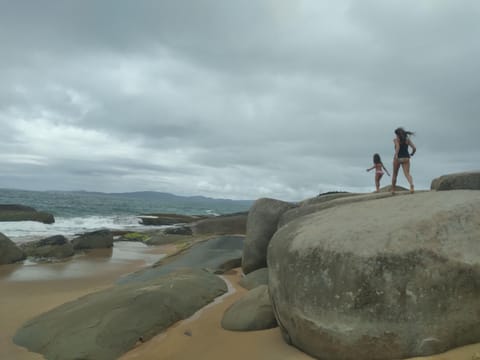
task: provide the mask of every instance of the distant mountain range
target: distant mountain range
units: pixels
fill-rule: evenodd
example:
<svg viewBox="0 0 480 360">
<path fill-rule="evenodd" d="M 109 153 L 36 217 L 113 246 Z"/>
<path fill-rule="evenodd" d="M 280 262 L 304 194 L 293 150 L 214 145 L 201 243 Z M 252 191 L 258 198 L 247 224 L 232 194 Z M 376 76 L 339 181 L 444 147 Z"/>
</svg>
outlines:
<svg viewBox="0 0 480 360">
<path fill-rule="evenodd" d="M 241 204 L 247 206 L 253 205 L 254 200 L 238 200 L 217 198 L 213 198 L 202 196 L 182 196 L 164 192 L 148 191 L 129 192 L 117 193 L 89 192 L 91 191 L 61 191 L 65 193 L 71 192 L 69 193 L 83 194 L 88 195 L 88 194 L 120 197 L 135 198 L 146 200 L 156 200 L 168 202 L 187 203 L 220 203 L 224 204 L 231 203 Z"/>
</svg>

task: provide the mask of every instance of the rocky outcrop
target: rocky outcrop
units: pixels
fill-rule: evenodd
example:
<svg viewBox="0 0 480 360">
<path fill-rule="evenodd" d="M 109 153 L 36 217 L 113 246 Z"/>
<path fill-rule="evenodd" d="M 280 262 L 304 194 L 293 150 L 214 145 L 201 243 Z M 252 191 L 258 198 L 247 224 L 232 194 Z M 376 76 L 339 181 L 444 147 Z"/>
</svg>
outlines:
<svg viewBox="0 0 480 360">
<path fill-rule="evenodd" d="M 163 232 L 167 235 L 193 235 L 192 229 L 190 227 L 182 225 L 178 226 L 174 226 L 166 228 Z"/>
<path fill-rule="evenodd" d="M 285 339 L 290 343 L 316 358 L 334 360 L 357 360 L 396 359 L 433 354 L 464 345 L 480 341 L 480 251 L 480 192 L 459 190 L 452 192 L 429 192 L 364 201 L 324 209 L 288 222 L 274 234 L 268 249 L 269 288 L 275 313 Z"/>
<path fill-rule="evenodd" d="M 258 286 L 263 285 L 267 285 L 268 283 L 268 269 L 266 268 L 261 268 L 249 273 L 245 276 L 243 276 L 239 282 L 239 285 L 246 289 L 250 290 Z"/>
<path fill-rule="evenodd" d="M 247 222 L 246 236 L 242 259 L 242 269 L 245 274 L 266 266 L 267 247 L 273 234 L 276 232 L 281 215 L 288 210 L 295 207 L 296 205 L 278 200 L 266 198 L 261 198 L 254 203 L 249 212 Z"/>
<path fill-rule="evenodd" d="M 268 288 L 267 285 L 261 285 L 250 291 L 240 299 L 230 306 L 225 312 L 221 322 L 222 327 L 227 330 L 238 331 L 248 331 L 269 329 L 278 326 L 272 308 L 268 292 Z"/>
<path fill-rule="evenodd" d="M 221 235 L 232 234 L 246 234 L 246 227 L 247 217 L 248 213 L 238 213 L 236 214 L 232 214 L 216 216 L 203 219 L 195 223 L 191 226 L 194 234 L 196 235 L 209 234 Z"/>
<path fill-rule="evenodd" d="M 15 245 L 15 243 L 2 233 L 0 233 L 0 265 L 13 263 L 25 259 L 25 255 L 23 251 Z"/>
<path fill-rule="evenodd" d="M 392 197 L 391 193 L 383 192 L 380 193 L 356 194 L 345 194 L 342 196 L 338 196 L 324 199 L 320 198 L 315 198 L 303 203 L 299 206 L 284 212 L 280 218 L 278 224 L 278 228 L 293 220 L 316 212 L 330 208 L 347 205 L 355 203 Z M 410 193 L 401 191 L 397 195 L 406 195 Z"/>
<path fill-rule="evenodd" d="M 72 244 L 62 235 L 56 235 L 51 237 L 50 237 L 36 241 L 21 244 L 20 247 L 25 253 L 29 257 L 51 259 L 49 258 L 59 259 L 63 259 L 74 255 L 74 250 Z"/>
<path fill-rule="evenodd" d="M 228 291 L 224 280 L 203 270 L 189 270 L 176 272 L 156 278 L 148 282 L 132 282 L 127 285 L 114 287 L 85 296 L 60 306 L 25 323 L 16 333 L 13 340 L 18 345 L 25 347 L 31 351 L 43 354 L 46 358 L 67 360 L 82 359 L 91 359 L 114 360 L 133 347 L 140 340 L 145 341 L 164 330 L 174 323 L 188 317 L 220 295 Z"/>
<path fill-rule="evenodd" d="M 113 247 L 113 233 L 109 230 L 104 229 L 95 231 L 85 233 L 73 239 L 72 242 L 73 248 L 76 250 L 88 249 L 109 248 Z"/>
<path fill-rule="evenodd" d="M 309 198 L 304 200 L 299 203 L 299 206 L 305 206 L 312 205 L 341 198 L 349 197 L 357 195 L 361 195 L 357 193 L 341 192 L 331 192 L 329 193 L 324 193 L 312 198 Z"/>
<path fill-rule="evenodd" d="M 44 223 L 51 224 L 55 222 L 54 217 L 52 214 L 46 212 L 38 211 L 31 207 L 21 205 L 9 204 L 0 204 L 0 221 L 35 221 Z"/>
<path fill-rule="evenodd" d="M 193 216 L 176 214 L 160 213 L 156 214 L 147 214 L 139 216 L 143 225 L 157 225 L 162 226 L 167 225 L 186 224 L 194 222 L 207 217 L 205 216 Z"/>
<path fill-rule="evenodd" d="M 480 190 L 480 172 L 464 172 L 462 173 L 458 173 L 445 175 L 437 178 L 432 181 L 431 186 L 431 190 L 454 190 L 463 189 Z"/>
</svg>

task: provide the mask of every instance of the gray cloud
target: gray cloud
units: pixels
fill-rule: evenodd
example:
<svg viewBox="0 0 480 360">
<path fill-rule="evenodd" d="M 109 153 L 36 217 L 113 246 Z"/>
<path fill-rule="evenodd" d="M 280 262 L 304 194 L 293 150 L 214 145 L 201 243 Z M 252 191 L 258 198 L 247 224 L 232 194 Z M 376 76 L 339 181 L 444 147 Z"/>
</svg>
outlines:
<svg viewBox="0 0 480 360">
<path fill-rule="evenodd" d="M 418 152 L 412 170 L 418 188 L 428 188 L 432 178 L 449 172 L 478 169 L 480 122 L 475 118 L 480 111 L 477 60 L 480 5 L 474 1 L 416 2 L 412 1 L 301 1 L 288 3 L 266 0 L 253 2 L 183 1 L 111 1 L 84 1 L 14 2 L 0 1 L 0 39 L 3 47 L 0 62 L 0 123 L 2 127 L 0 187 L 20 187 L 30 189 L 78 189 L 108 191 L 155 190 L 220 197 L 251 198 L 266 196 L 295 200 L 331 190 L 370 191 L 373 187 L 372 175 L 365 172 L 375 151 L 381 154 L 386 165 L 391 166 L 393 131 L 398 125 L 414 130 Z"/>
</svg>

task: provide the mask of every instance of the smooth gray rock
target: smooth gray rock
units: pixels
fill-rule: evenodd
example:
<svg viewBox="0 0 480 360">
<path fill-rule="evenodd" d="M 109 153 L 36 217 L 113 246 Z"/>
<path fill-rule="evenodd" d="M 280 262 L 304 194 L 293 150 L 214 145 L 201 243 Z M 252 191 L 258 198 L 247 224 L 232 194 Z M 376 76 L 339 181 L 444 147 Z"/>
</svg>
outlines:
<svg viewBox="0 0 480 360">
<path fill-rule="evenodd" d="M 332 193 L 328 193 L 320 194 L 315 197 L 306 199 L 300 202 L 298 206 L 303 206 L 312 205 L 341 198 L 355 196 L 355 195 L 359 195 L 358 193 L 340 192 L 330 192 Z"/>
<path fill-rule="evenodd" d="M 296 219 L 313 213 L 334 207 L 348 205 L 353 203 L 388 198 L 392 196 L 391 193 L 383 192 L 378 193 L 356 194 L 349 193 L 337 196 L 329 196 L 323 200 L 321 197 L 302 202 L 300 206 L 291 209 L 282 214 L 278 223 L 278 227 L 283 226 L 289 222 Z M 400 190 L 396 196 L 408 194 Z"/>
<path fill-rule="evenodd" d="M 364 360 L 397 359 L 429 355 L 480 341 L 480 191 L 459 190 L 450 192 L 428 192 L 361 202 L 327 209 L 293 220 L 278 230 L 272 239 L 268 251 L 269 288 L 275 313 L 284 337 L 290 344 L 319 359 L 340 360 Z"/>
<path fill-rule="evenodd" d="M 262 268 L 254 271 L 242 277 L 238 284 L 244 288 L 250 290 L 260 285 L 267 285 L 268 283 L 268 269 L 266 268 Z"/>
<path fill-rule="evenodd" d="M 201 270 L 178 271 L 147 282 L 132 283 L 124 286 L 117 286 L 98 292 L 87 295 L 76 300 L 62 305 L 27 322 L 17 331 L 13 339 L 16 344 L 25 347 L 31 351 L 40 353 L 48 359 L 75 360 L 82 359 L 94 359 L 111 360 L 116 359 L 135 345 L 139 339 L 147 340 L 161 332 L 176 322 L 192 315 L 198 310 L 212 301 L 218 296 L 227 291 L 227 286 L 221 278 Z"/>
<path fill-rule="evenodd" d="M 220 235 L 233 234 L 246 234 L 246 225 L 247 217 L 248 213 L 240 213 L 217 216 L 204 219 L 200 220 L 192 225 L 192 229 L 194 234 L 198 235 L 205 234 L 216 234 Z"/>
<path fill-rule="evenodd" d="M 266 266 L 267 248 L 271 238 L 277 229 L 279 220 L 282 214 L 288 210 L 296 206 L 294 204 L 278 200 L 266 198 L 262 198 L 255 201 L 248 214 L 246 236 L 242 258 L 242 269 L 245 274 Z"/>
<path fill-rule="evenodd" d="M 10 239 L 2 233 L 0 233 L 0 265 L 13 263 L 25 259 L 26 257 L 25 253 Z"/>
<path fill-rule="evenodd" d="M 278 326 L 275 317 L 271 304 L 268 292 L 268 285 L 261 285 L 251 290 L 240 299 L 230 306 L 225 312 L 221 322 L 222 327 L 227 330 L 240 331 L 244 331 L 263 330 L 272 328 Z"/>
<path fill-rule="evenodd" d="M 480 190 L 480 171 L 475 172 L 467 172 L 450 174 L 439 177 L 433 180 L 431 184 L 431 190 L 454 190 L 463 189 Z"/>
<path fill-rule="evenodd" d="M 113 233 L 109 230 L 104 229 L 95 231 L 85 233 L 77 237 L 72 240 L 72 244 L 75 250 L 87 249 L 108 248 L 113 247 Z"/>
<path fill-rule="evenodd" d="M 74 251 L 73 246 L 63 235 L 57 235 L 39 240 L 21 244 L 20 247 L 25 253 L 28 257 L 41 258 L 50 258 L 61 259 L 69 257 L 74 255 Z"/>
<path fill-rule="evenodd" d="M 242 253 L 244 238 L 243 236 L 220 236 L 194 244 L 193 246 L 177 255 L 163 259 L 152 267 L 128 275 L 119 279 L 117 283 L 124 283 L 144 281 L 156 278 L 160 275 L 169 273 L 177 270 L 186 268 L 197 269 L 207 269 L 213 273 L 217 273 L 227 271 L 233 266 L 238 266 Z"/>
</svg>

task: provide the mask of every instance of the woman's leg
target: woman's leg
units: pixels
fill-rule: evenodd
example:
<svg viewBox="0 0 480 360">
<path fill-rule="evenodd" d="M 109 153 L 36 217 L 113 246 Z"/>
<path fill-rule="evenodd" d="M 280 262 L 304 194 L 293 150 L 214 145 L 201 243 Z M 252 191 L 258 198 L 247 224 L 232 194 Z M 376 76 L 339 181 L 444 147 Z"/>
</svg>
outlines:
<svg viewBox="0 0 480 360">
<path fill-rule="evenodd" d="M 413 179 L 410 173 L 410 161 L 408 160 L 403 163 L 402 164 L 402 169 L 407 180 L 410 185 L 410 192 L 412 193 L 414 192 L 414 188 Z"/>
<path fill-rule="evenodd" d="M 392 180 L 392 188 L 391 190 L 393 195 L 395 192 L 395 190 L 398 173 L 400 165 L 398 159 L 394 159 L 393 163 Z"/>
</svg>

